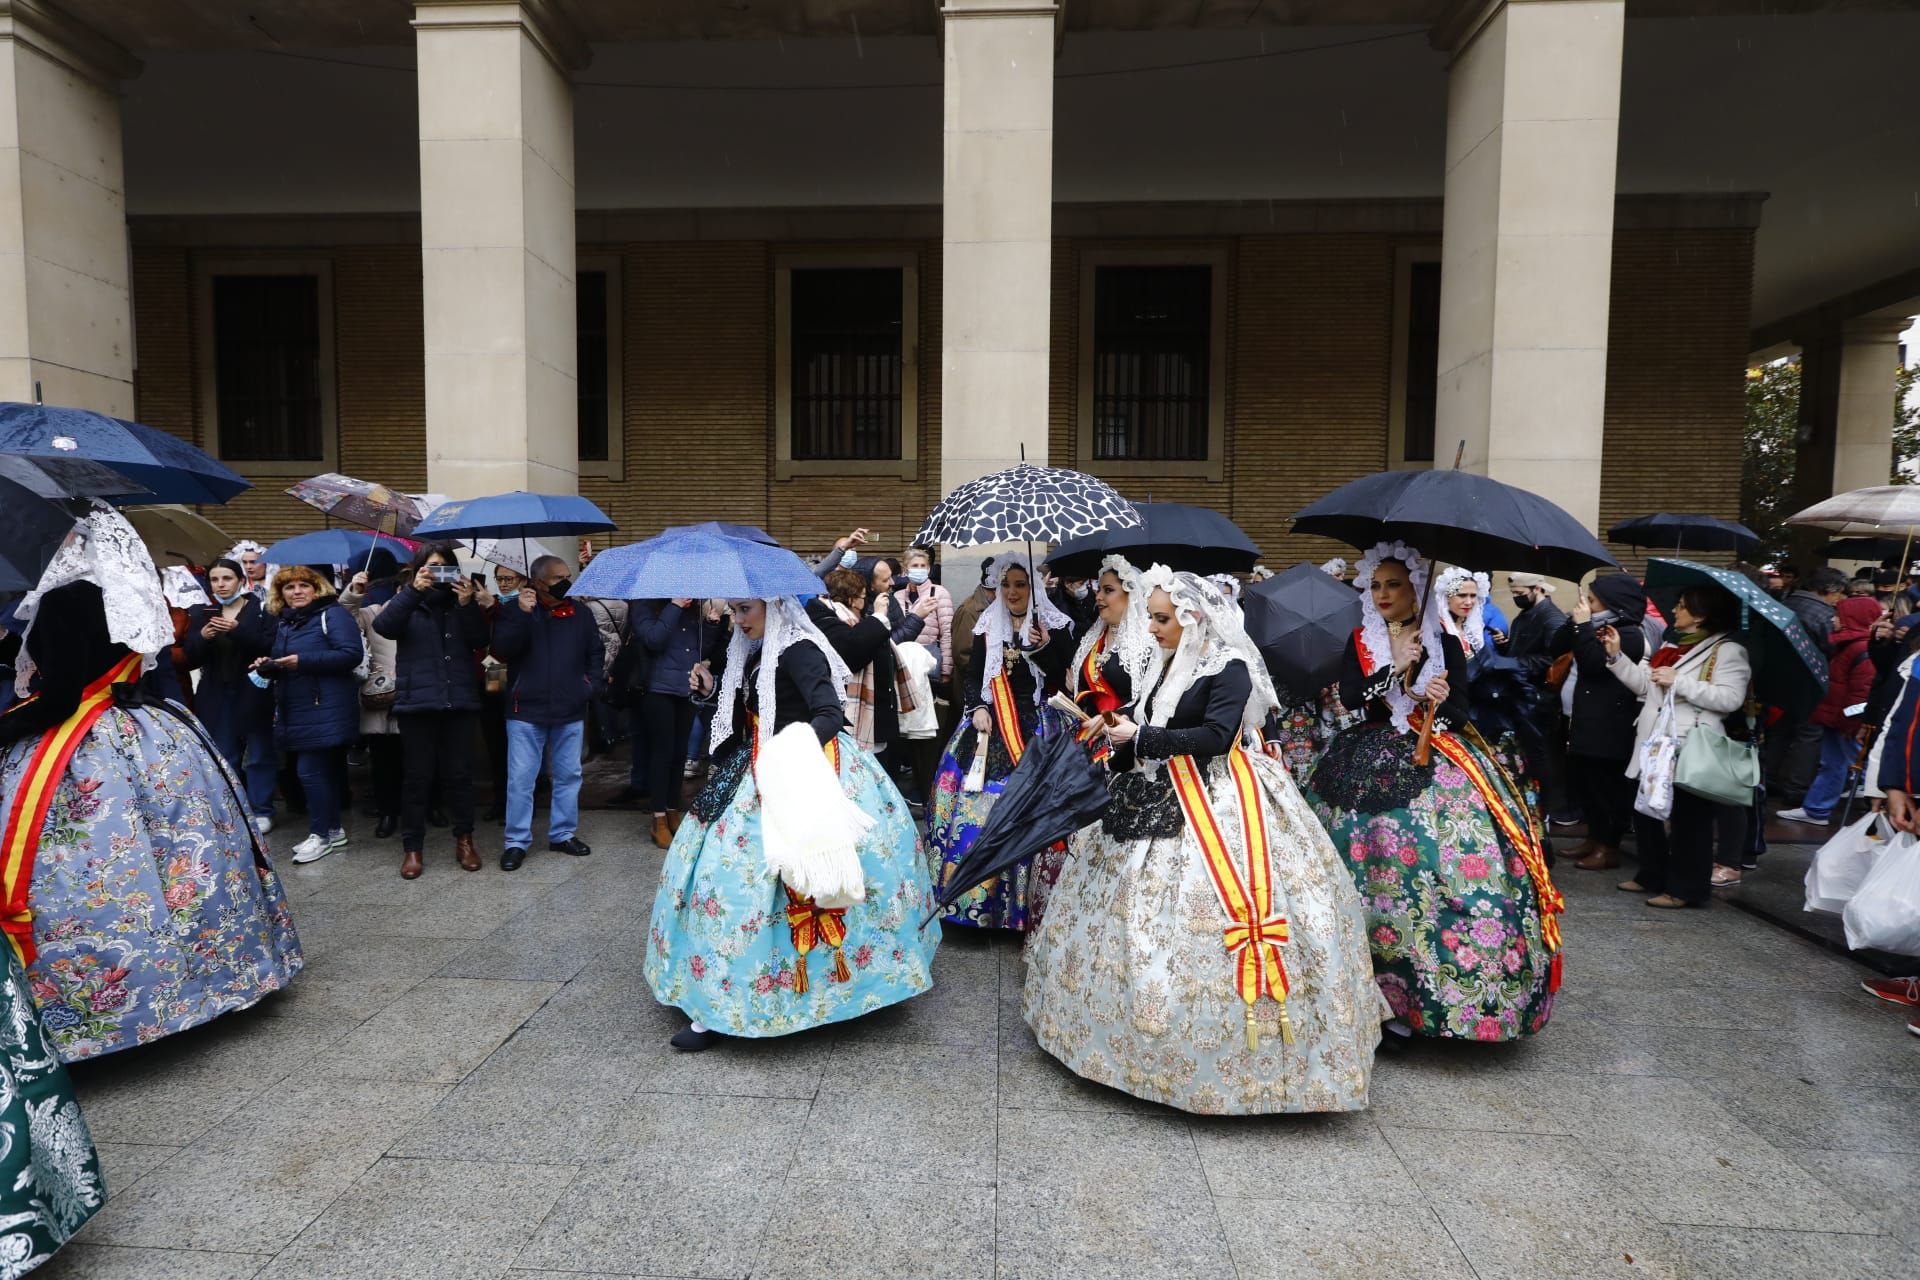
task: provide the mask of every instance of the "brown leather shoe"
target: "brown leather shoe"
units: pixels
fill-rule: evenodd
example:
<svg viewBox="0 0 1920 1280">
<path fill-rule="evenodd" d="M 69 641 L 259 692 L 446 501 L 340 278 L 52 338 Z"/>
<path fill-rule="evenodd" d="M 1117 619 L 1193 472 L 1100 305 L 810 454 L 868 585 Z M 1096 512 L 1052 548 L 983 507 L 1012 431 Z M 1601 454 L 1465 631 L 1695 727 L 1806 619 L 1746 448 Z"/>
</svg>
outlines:
<svg viewBox="0 0 1920 1280">
<path fill-rule="evenodd" d="M 480 858 L 476 850 L 470 833 L 455 836 L 455 847 L 456 857 L 462 869 L 471 872 L 479 870 L 481 865 Z"/>
<path fill-rule="evenodd" d="M 418 878 L 423 872 L 423 859 L 421 851 L 416 849 L 408 849 L 404 851 L 401 872 L 402 878 L 410 880 Z"/>
<path fill-rule="evenodd" d="M 1601 847 L 1590 837 L 1582 840 L 1572 848 L 1562 851 L 1560 856 L 1570 858 L 1579 861 L 1597 852 Z"/>
<path fill-rule="evenodd" d="M 1595 846 L 1593 851 L 1578 860 L 1575 865 L 1581 869 L 1592 870 L 1614 869 L 1618 867 L 1621 861 L 1617 850 L 1608 846 Z"/>
<path fill-rule="evenodd" d="M 676 836 L 681 826 L 684 816 L 683 812 L 679 810 L 670 810 L 667 815 L 667 821 L 668 827 L 672 834 Z"/>
<path fill-rule="evenodd" d="M 670 848 L 673 838 L 673 832 L 666 815 L 656 815 L 653 821 L 651 837 L 658 848 L 665 849 Z"/>
</svg>

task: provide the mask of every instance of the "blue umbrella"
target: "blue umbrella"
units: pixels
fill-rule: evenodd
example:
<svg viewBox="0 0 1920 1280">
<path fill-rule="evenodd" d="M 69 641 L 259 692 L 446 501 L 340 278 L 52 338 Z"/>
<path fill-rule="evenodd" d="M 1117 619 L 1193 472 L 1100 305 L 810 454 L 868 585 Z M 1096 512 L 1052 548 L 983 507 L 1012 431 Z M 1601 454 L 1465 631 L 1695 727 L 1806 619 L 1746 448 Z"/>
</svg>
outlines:
<svg viewBox="0 0 1920 1280">
<path fill-rule="evenodd" d="M 613 599 L 663 599 L 696 597 L 739 599 L 819 595 L 822 582 L 802 559 L 787 549 L 694 527 L 672 530 L 645 541 L 600 551 L 580 574 L 572 590 L 575 595 Z"/>
<path fill-rule="evenodd" d="M 141 503 L 224 503 L 252 486 L 250 482 L 190 443 L 156 429 L 82 409 L 10 402 L 0 403 L 0 452 L 30 456 L 84 458 L 103 464 L 143 486 L 151 492 L 118 497 L 120 506 Z"/>
<path fill-rule="evenodd" d="M 684 526 L 677 526 L 662 532 L 686 532 L 696 530 L 720 534 L 772 546 L 779 546 L 779 541 L 757 526 L 710 521 Z"/>
<path fill-rule="evenodd" d="M 612 531 L 617 525 L 589 499 L 575 495 L 550 495 L 517 491 L 498 495 L 447 501 L 436 508 L 414 528 L 410 536 L 422 540 L 531 537 Z"/>
<path fill-rule="evenodd" d="M 267 548 L 263 558 L 269 563 L 279 565 L 329 565 L 366 563 L 376 546 L 386 548 L 402 561 L 411 556 L 414 547 L 406 541 L 362 531 L 342 529 L 326 529 L 284 539 Z"/>
</svg>

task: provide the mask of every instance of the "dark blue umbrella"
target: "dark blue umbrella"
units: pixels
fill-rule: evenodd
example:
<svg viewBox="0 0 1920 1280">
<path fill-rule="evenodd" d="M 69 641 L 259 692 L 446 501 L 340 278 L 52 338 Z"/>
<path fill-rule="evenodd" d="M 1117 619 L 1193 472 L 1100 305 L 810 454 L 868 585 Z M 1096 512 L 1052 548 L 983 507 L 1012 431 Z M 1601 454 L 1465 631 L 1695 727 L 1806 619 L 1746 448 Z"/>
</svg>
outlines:
<svg viewBox="0 0 1920 1280">
<path fill-rule="evenodd" d="M 44 498 L 14 480 L 0 477 L 0 591 L 26 592 L 35 588 L 52 558 L 75 525 L 76 516 L 60 502 Z"/>
<path fill-rule="evenodd" d="M 404 540 L 357 530 L 325 529 L 283 539 L 267 548 L 263 557 L 268 563 L 278 565 L 332 565 L 366 563 L 377 546 L 387 549 L 399 560 L 404 561 L 412 555 L 414 544 Z"/>
<path fill-rule="evenodd" d="M 790 550 L 756 541 L 732 537 L 696 526 L 670 530 L 652 539 L 602 550 L 580 573 L 572 592 L 577 595 L 610 599 L 665 599 L 694 597 L 740 599 L 819 595 L 823 584 L 808 565 Z"/>
<path fill-rule="evenodd" d="M 1897 560 L 1912 550 L 1913 542 L 1905 537 L 1853 537 L 1834 540 L 1816 549 L 1817 554 L 1832 559 L 1867 560 L 1876 561 Z"/>
<path fill-rule="evenodd" d="M 119 498 L 120 505 L 140 503 L 223 503 L 251 487 L 251 483 L 192 444 L 154 428 L 81 409 L 10 402 L 0 404 L 0 452 L 30 456 L 84 458 L 101 463 L 144 486 L 148 492 Z"/>
<path fill-rule="evenodd" d="M 1361 595 L 1351 586 L 1311 564 L 1299 564 L 1274 577 L 1248 585 L 1241 598 L 1247 633 L 1259 649 L 1274 681 L 1303 705 L 1338 679 L 1346 642 L 1361 622 Z"/>
<path fill-rule="evenodd" d="M 1700 513 L 1669 513 L 1661 512 L 1638 517 L 1617 523 L 1607 531 L 1609 540 L 1627 545 L 1697 551 L 1708 550 L 1732 550 L 1744 557 L 1757 555 L 1763 547 L 1763 539 L 1743 524 Z"/>
<path fill-rule="evenodd" d="M 1535 494 L 1476 473 L 1455 470 L 1385 471 L 1345 484 L 1294 515 L 1294 532 L 1327 536 L 1364 550 L 1382 541 L 1403 540 L 1436 561 L 1468 566 L 1528 571 L 1576 581 L 1592 569 L 1615 566 L 1617 562 L 1586 527 L 1559 506 Z"/>
<path fill-rule="evenodd" d="M 1137 526 L 1105 529 L 1086 537 L 1062 542 L 1047 559 L 1052 570 L 1064 577 L 1093 578 L 1105 556 L 1117 553 L 1142 570 L 1156 563 L 1202 575 L 1249 571 L 1260 558 L 1260 550 L 1231 519 L 1209 508 L 1181 503 L 1157 502 L 1132 504 L 1141 521 Z"/>
<path fill-rule="evenodd" d="M 105 465 L 86 459 L 65 457 L 41 457 L 13 454 L 0 454 L 0 475 L 42 498 L 59 499 L 96 497 L 130 499 L 147 492 L 146 488 Z"/>
<path fill-rule="evenodd" d="M 589 499 L 575 495 L 551 495 L 519 491 L 470 499 L 453 499 L 438 506 L 414 528 L 410 536 L 420 540 L 491 538 L 535 538 L 547 535 L 580 534 L 609 531 L 617 525 Z"/>
<path fill-rule="evenodd" d="M 1651 558 L 1644 581 L 1649 593 L 1662 595 L 1662 609 L 1670 618 L 1672 601 L 1680 590 L 1690 585 L 1709 584 L 1723 588 L 1738 600 L 1742 608 L 1734 636 L 1747 649 L 1753 672 L 1753 694 L 1760 702 L 1781 708 L 1790 717 L 1804 716 L 1824 697 L 1828 680 L 1827 663 L 1796 614 L 1740 572 L 1677 559 Z"/>
<path fill-rule="evenodd" d="M 686 532 L 696 530 L 720 534 L 772 546 L 779 546 L 779 541 L 757 526 L 714 521 L 709 521 L 685 526 L 677 526 L 663 532 Z"/>
</svg>

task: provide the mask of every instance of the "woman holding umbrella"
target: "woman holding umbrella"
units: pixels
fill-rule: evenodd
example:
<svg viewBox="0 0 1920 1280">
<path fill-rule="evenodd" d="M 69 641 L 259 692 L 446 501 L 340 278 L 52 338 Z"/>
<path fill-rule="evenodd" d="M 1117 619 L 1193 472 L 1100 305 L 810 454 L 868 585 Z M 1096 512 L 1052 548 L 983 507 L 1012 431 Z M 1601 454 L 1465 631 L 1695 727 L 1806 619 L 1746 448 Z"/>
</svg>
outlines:
<svg viewBox="0 0 1920 1280">
<path fill-rule="evenodd" d="M 1114 711 L 1132 702 L 1134 689 L 1141 686 L 1158 656 L 1158 647 L 1149 631 L 1146 598 L 1140 587 L 1141 572 L 1121 555 L 1109 555 L 1103 558 L 1095 589 L 1097 616 L 1080 643 L 1067 673 L 1068 693 L 1086 710 L 1093 713 Z"/>
<path fill-rule="evenodd" d="M 1069 620 L 1047 599 L 1027 554 L 1010 552 L 996 558 L 988 583 L 997 593 L 975 627 L 962 705 L 967 713 L 953 735 L 938 770 L 929 819 L 930 841 L 941 880 L 967 853 L 1028 742 L 1062 730 L 1066 717 L 1045 702 L 1063 683 L 1072 643 Z M 973 889 L 943 918 L 960 925 L 1021 930 L 1027 927 L 1030 863 Z M 969 772 L 978 752 L 986 752 L 983 783 L 970 790 Z"/>
<path fill-rule="evenodd" d="M 1366 1108 L 1373 1056 L 1387 1011 L 1372 980 L 1363 913 L 1337 852 L 1281 765 L 1246 745 L 1279 699 L 1233 605 L 1214 583 L 1155 565 L 1139 583 L 1158 650 L 1130 710 L 1105 731 L 1114 746 L 1115 798 L 1102 822 L 1079 833 L 1045 914 L 1028 941 L 1024 1013 L 1040 1044 L 1081 1076 L 1174 1107 L 1210 1115 L 1353 1110 Z"/>
<path fill-rule="evenodd" d="M 676 1049 L 703 1051 L 724 1035 L 768 1038 L 855 1017 L 928 990 L 938 931 L 921 927 L 934 905 L 915 826 L 905 801 L 873 757 L 847 733 L 842 700 L 850 672 L 795 597 L 733 600 L 733 631 L 711 732 L 715 764 L 666 855 L 652 916 L 644 973 L 657 999 L 686 1011 L 692 1024 L 671 1039 Z"/>
<path fill-rule="evenodd" d="M 1378 982 L 1395 1016 L 1389 1028 L 1398 1034 L 1509 1041 L 1545 1027 L 1557 986 L 1558 896 L 1547 877 L 1541 837 L 1520 785 L 1469 724 L 1467 656 L 1458 636 L 1442 628 L 1437 651 L 1423 643 L 1419 604 L 1427 584 L 1429 561 L 1405 543 L 1380 543 L 1360 559 L 1357 582 L 1363 590 L 1362 625 L 1348 642 L 1341 685 L 1341 701 L 1368 719 L 1337 737 L 1315 770 L 1310 786 L 1324 824 L 1356 880 L 1367 914 Z M 1416 750 L 1422 721 L 1430 716 L 1434 760 L 1423 764 Z"/>
</svg>

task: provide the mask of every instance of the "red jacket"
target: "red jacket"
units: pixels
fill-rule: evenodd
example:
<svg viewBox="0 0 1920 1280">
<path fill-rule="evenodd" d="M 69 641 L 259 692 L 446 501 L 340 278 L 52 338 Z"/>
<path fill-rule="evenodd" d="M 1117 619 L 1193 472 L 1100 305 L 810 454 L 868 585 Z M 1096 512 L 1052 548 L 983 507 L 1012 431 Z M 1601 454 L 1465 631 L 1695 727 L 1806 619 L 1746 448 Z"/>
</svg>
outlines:
<svg viewBox="0 0 1920 1280">
<path fill-rule="evenodd" d="M 1865 702 L 1870 695 L 1875 676 L 1875 668 L 1867 653 L 1871 626 L 1880 615 L 1882 606 L 1870 597 L 1853 597 L 1840 602 L 1831 638 L 1832 652 L 1829 662 L 1829 683 L 1826 695 L 1810 716 L 1811 723 L 1830 729 L 1851 729 L 1861 724 L 1862 716 L 1848 716 L 1845 709 Z"/>
</svg>

